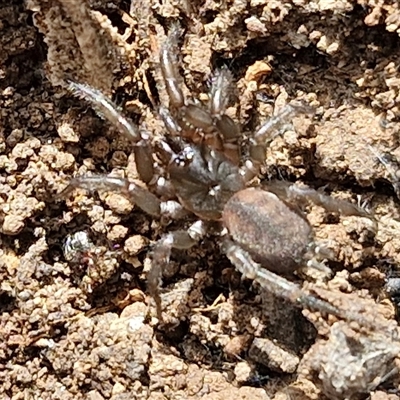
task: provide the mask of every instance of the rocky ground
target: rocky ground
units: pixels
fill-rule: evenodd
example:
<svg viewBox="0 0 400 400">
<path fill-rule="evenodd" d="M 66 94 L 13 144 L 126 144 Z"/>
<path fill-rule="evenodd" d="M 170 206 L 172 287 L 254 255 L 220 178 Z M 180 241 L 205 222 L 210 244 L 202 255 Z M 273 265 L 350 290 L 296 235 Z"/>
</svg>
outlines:
<svg viewBox="0 0 400 400">
<path fill-rule="evenodd" d="M 396 303 L 399 297 L 400 221 L 398 174 L 400 97 L 399 49 L 400 11 L 397 1 L 351 0 L 292 1 L 242 0 L 224 1 L 146 0 L 82 1 L 78 7 L 74 1 L 12 0 L 0 6 L 0 399 L 80 400 L 173 399 L 353 399 L 400 399 L 398 371 L 400 344 Z M 376 223 L 369 218 L 329 215 L 318 206 L 309 206 L 306 211 L 316 237 L 336 255 L 327 265 L 336 273 L 330 281 L 296 278 L 305 290 L 343 310 L 343 319 L 296 308 L 289 302 L 276 298 L 249 280 L 244 280 L 220 251 L 218 236 L 210 235 L 190 252 L 174 251 L 164 274 L 162 297 L 164 324 L 159 323 L 146 285 L 151 245 L 165 232 L 186 226 L 190 221 L 160 221 L 145 214 L 118 193 L 89 193 L 78 189 L 66 198 L 57 198 L 73 176 L 99 173 L 138 179 L 131 144 L 112 126 L 98 117 L 86 102 L 74 96 L 67 90 L 67 80 L 89 83 L 111 97 L 137 123 L 145 127 L 155 141 L 166 133 L 154 106 L 168 103 L 156 56 L 171 26 L 178 23 L 181 29 L 181 68 L 187 97 L 206 100 L 212 71 L 225 65 L 233 72 L 235 84 L 229 111 L 246 135 L 293 100 L 301 100 L 315 107 L 315 115 L 298 115 L 283 135 L 276 138 L 268 149 L 262 180 L 277 179 L 303 183 L 334 197 L 362 204 L 375 215 Z M 360 315 L 359 322 L 349 322 L 349 315 Z"/>
</svg>

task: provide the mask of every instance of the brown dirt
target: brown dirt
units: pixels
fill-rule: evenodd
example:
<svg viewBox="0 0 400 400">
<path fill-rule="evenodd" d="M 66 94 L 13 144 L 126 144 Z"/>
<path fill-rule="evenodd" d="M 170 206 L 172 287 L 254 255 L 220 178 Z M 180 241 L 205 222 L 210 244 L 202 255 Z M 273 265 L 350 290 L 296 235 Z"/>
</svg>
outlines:
<svg viewBox="0 0 400 400">
<path fill-rule="evenodd" d="M 400 110 L 399 86 L 400 8 L 395 0 L 249 1 L 117 1 L 94 0 L 77 8 L 72 1 L 29 0 L 25 7 L 15 0 L 0 8 L 0 365 L 0 399 L 80 400 L 171 399 L 322 399 L 369 398 L 373 400 L 399 399 L 398 358 L 400 343 L 393 302 L 384 293 L 385 280 L 399 274 L 400 212 L 395 179 L 400 152 L 398 138 Z M 306 311 L 301 311 L 241 280 L 239 274 L 221 254 L 215 237 L 211 236 L 187 254 L 176 250 L 165 273 L 162 299 L 167 327 L 158 326 L 153 303 L 146 291 L 146 274 L 150 267 L 149 245 L 177 223 L 162 224 L 147 216 L 118 194 L 90 194 L 77 190 L 67 201 L 54 198 L 75 174 L 106 173 L 138 179 L 129 143 L 81 101 L 66 91 L 66 80 L 85 81 L 111 95 L 135 121 L 143 125 L 156 137 L 164 131 L 151 103 L 155 99 L 166 100 L 156 62 L 156 52 L 173 20 L 182 25 L 182 72 L 190 95 L 205 100 L 211 71 L 226 64 L 233 72 L 237 86 L 234 102 L 229 110 L 248 132 L 292 99 L 304 99 L 316 108 L 316 116 L 298 116 L 283 137 L 275 139 L 268 150 L 265 177 L 296 180 L 350 201 L 365 201 L 376 216 L 378 229 L 366 218 L 328 216 L 315 206 L 308 211 L 317 239 L 323 241 L 338 257 L 330 266 L 337 273 L 330 282 L 304 283 L 305 288 L 347 311 L 359 313 L 367 323 L 362 327 Z M 83 230 L 88 235 L 82 253 L 63 255 L 64 242 Z M 389 170 L 378 161 L 371 148 L 388 159 Z"/>
</svg>

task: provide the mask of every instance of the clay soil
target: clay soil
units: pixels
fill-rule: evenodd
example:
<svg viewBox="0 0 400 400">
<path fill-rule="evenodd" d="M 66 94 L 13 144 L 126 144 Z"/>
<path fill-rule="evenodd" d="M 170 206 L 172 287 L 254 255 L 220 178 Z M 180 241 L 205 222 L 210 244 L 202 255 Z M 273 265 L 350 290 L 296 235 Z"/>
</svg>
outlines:
<svg viewBox="0 0 400 400">
<path fill-rule="evenodd" d="M 1 1 L 0 12 L 0 399 L 74 400 L 181 399 L 304 399 L 399 399 L 397 303 L 400 256 L 400 213 L 397 178 L 399 169 L 400 8 L 397 1 L 358 0 L 272 1 L 263 0 L 195 1 L 156 0 L 30 1 Z M 328 282 L 317 277 L 295 278 L 307 293 L 313 293 L 343 309 L 344 320 L 302 309 L 272 295 L 240 275 L 221 252 L 217 236 L 212 234 L 188 252 L 173 251 L 161 287 L 164 324 L 157 320 L 154 302 L 147 291 L 146 276 L 151 267 L 150 248 L 163 233 L 188 226 L 191 221 L 156 220 L 117 193 L 76 190 L 65 198 L 56 197 L 75 175 L 103 174 L 138 179 L 130 142 L 66 87 L 69 80 L 88 83 L 109 96 L 156 140 L 166 134 L 156 110 L 157 104 L 168 104 L 157 61 L 157 53 L 173 24 L 180 26 L 179 60 L 187 97 L 206 101 L 212 71 L 225 66 L 233 73 L 234 81 L 228 113 L 243 126 L 244 137 L 292 100 L 305 101 L 315 109 L 314 115 L 298 115 L 268 147 L 261 183 L 275 178 L 306 185 L 337 198 L 364 205 L 377 219 L 337 216 L 310 204 L 305 211 L 318 240 L 335 255 L 327 265 L 335 272 Z M 82 249 L 66 248 L 66 243 L 76 240 L 80 232 Z M 347 320 L 348 313 L 363 315 L 359 326 Z"/>
</svg>

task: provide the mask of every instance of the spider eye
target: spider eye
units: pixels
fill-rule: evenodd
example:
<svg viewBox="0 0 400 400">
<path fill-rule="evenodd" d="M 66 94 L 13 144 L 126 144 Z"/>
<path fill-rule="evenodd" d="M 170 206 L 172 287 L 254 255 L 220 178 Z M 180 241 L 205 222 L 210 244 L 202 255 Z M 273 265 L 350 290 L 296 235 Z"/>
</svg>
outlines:
<svg viewBox="0 0 400 400">
<path fill-rule="evenodd" d="M 194 157 L 194 153 L 193 149 L 189 146 L 187 146 L 175 157 L 173 161 L 175 165 L 182 168 L 188 166 L 192 161 Z"/>
</svg>

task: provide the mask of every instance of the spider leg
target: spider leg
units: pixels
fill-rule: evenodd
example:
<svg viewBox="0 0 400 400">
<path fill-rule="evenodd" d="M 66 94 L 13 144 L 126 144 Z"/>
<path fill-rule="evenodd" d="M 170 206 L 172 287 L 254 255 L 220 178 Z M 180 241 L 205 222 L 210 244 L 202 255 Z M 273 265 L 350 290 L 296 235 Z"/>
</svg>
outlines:
<svg viewBox="0 0 400 400">
<path fill-rule="evenodd" d="M 279 197 L 294 205 L 304 205 L 309 201 L 310 201 L 317 205 L 322 207 L 329 212 L 335 212 L 345 216 L 356 216 L 365 217 L 374 220 L 374 217 L 364 209 L 357 205 L 344 200 L 333 198 L 309 187 L 300 187 L 291 183 L 282 181 L 272 181 L 267 184 L 267 189 L 275 194 Z"/>
<path fill-rule="evenodd" d="M 254 143 L 260 145 L 268 146 L 271 141 L 278 136 L 282 134 L 287 130 L 289 123 L 296 115 L 303 114 L 312 114 L 315 110 L 310 106 L 300 103 L 289 103 L 276 115 L 266 121 L 253 135 Z"/>
<path fill-rule="evenodd" d="M 225 112 L 228 105 L 229 100 L 231 93 L 231 89 L 233 77 L 231 72 L 227 68 L 223 68 L 216 71 L 213 75 L 211 79 L 210 98 L 210 112 L 212 116 L 217 117 L 221 117 Z"/>
<path fill-rule="evenodd" d="M 231 72 L 227 68 L 223 68 L 216 71 L 211 79 L 210 98 L 210 106 L 209 104 L 210 113 L 214 121 L 213 123 L 218 132 L 223 138 L 222 149 L 225 155 L 238 166 L 240 159 L 240 154 L 239 141 L 242 135 L 240 128 L 225 112 L 228 104 L 231 93 L 231 88 L 233 77 Z"/>
<path fill-rule="evenodd" d="M 148 274 L 148 287 L 150 295 L 153 297 L 156 305 L 157 316 L 159 321 L 163 322 L 161 299 L 159 289 L 161 282 L 162 272 L 165 265 L 169 262 L 171 251 L 173 249 L 180 249 L 185 250 L 189 249 L 205 236 L 206 230 L 205 224 L 199 220 L 193 224 L 186 230 L 179 230 L 170 232 L 162 236 L 154 245 L 152 253 L 152 266 Z"/>
<path fill-rule="evenodd" d="M 168 36 L 160 51 L 159 60 L 164 84 L 169 100 L 169 111 L 164 107 L 159 107 L 159 114 L 163 120 L 166 128 L 173 137 L 182 137 L 196 143 L 204 142 L 210 147 L 218 151 L 223 151 L 229 159 L 238 164 L 240 156 L 237 142 L 241 135 L 240 129 L 231 118 L 224 114 L 230 97 L 230 87 L 232 80 L 232 75 L 228 69 L 222 69 L 217 71 L 212 79 L 209 109 L 205 108 L 202 103 L 196 103 L 192 101 L 186 101 L 182 89 L 182 80 L 177 67 L 178 63 L 177 50 L 177 37 L 180 31 L 175 27 Z"/>
<path fill-rule="evenodd" d="M 124 195 L 146 213 L 156 217 L 168 217 L 178 219 L 185 217 L 187 213 L 180 204 L 174 201 L 161 201 L 152 193 L 148 190 L 126 179 L 101 175 L 76 177 L 71 180 L 69 184 L 57 197 L 62 198 L 67 196 L 76 189 L 79 188 L 91 191 L 97 190 L 118 192 Z"/>
<path fill-rule="evenodd" d="M 202 135 L 198 135 L 198 130 L 206 133 L 214 128 L 214 122 L 212 116 L 209 111 L 204 109 L 201 105 L 186 101 L 181 86 L 182 80 L 177 67 L 178 63 L 177 50 L 177 40 L 179 33 L 178 27 L 174 27 L 170 33 L 161 48 L 159 56 L 159 60 L 163 81 L 169 100 L 169 111 L 164 107 L 160 107 L 159 113 L 167 129 L 172 136 L 178 136 L 195 141 L 201 141 Z M 216 143 L 213 145 L 218 147 L 219 140 L 212 135 L 208 138 Z"/>
<path fill-rule="evenodd" d="M 244 250 L 230 239 L 224 238 L 222 245 L 222 250 L 235 267 L 247 278 L 255 280 L 266 290 L 282 298 L 288 299 L 291 302 L 308 308 L 317 311 L 330 314 L 340 318 L 344 318 L 349 321 L 354 321 L 361 324 L 367 323 L 357 314 L 346 310 L 340 309 L 327 302 L 305 292 L 296 284 L 264 268 L 253 260 L 249 253 Z"/>
<path fill-rule="evenodd" d="M 325 280 L 333 276 L 333 271 L 324 263 L 328 260 L 336 261 L 336 257 L 333 251 L 324 245 L 328 243 L 322 243 L 312 240 L 307 247 L 307 251 L 304 255 L 304 264 L 299 265 L 297 272 L 305 273 L 307 277 L 308 276 L 315 277 L 315 272 L 317 271 L 319 275 L 319 278 Z"/>
<path fill-rule="evenodd" d="M 69 86 L 74 94 L 86 99 L 100 116 L 106 119 L 113 125 L 117 127 L 119 131 L 133 143 L 136 167 L 141 180 L 146 183 L 150 182 L 154 175 L 154 169 L 152 153 L 152 149 L 150 145 L 150 138 L 148 134 L 138 129 L 136 125 L 121 113 L 116 105 L 100 91 L 90 86 L 70 81 Z"/>
<path fill-rule="evenodd" d="M 261 167 L 265 161 L 266 153 L 267 148 L 276 137 L 283 134 L 291 125 L 290 121 L 299 114 L 310 114 L 314 112 L 313 108 L 307 105 L 299 103 L 289 103 L 276 115 L 269 119 L 263 124 L 258 129 L 252 136 L 250 140 L 249 153 L 249 157 L 243 169 L 243 174 L 246 180 L 249 181 L 258 175 Z"/>
<path fill-rule="evenodd" d="M 185 100 L 183 92 L 180 86 L 181 80 L 182 80 L 178 71 L 177 41 L 180 31 L 178 27 L 174 27 L 163 44 L 160 51 L 159 57 L 161 70 L 165 86 L 170 102 L 170 106 L 176 109 L 179 109 L 185 105 Z"/>
</svg>

